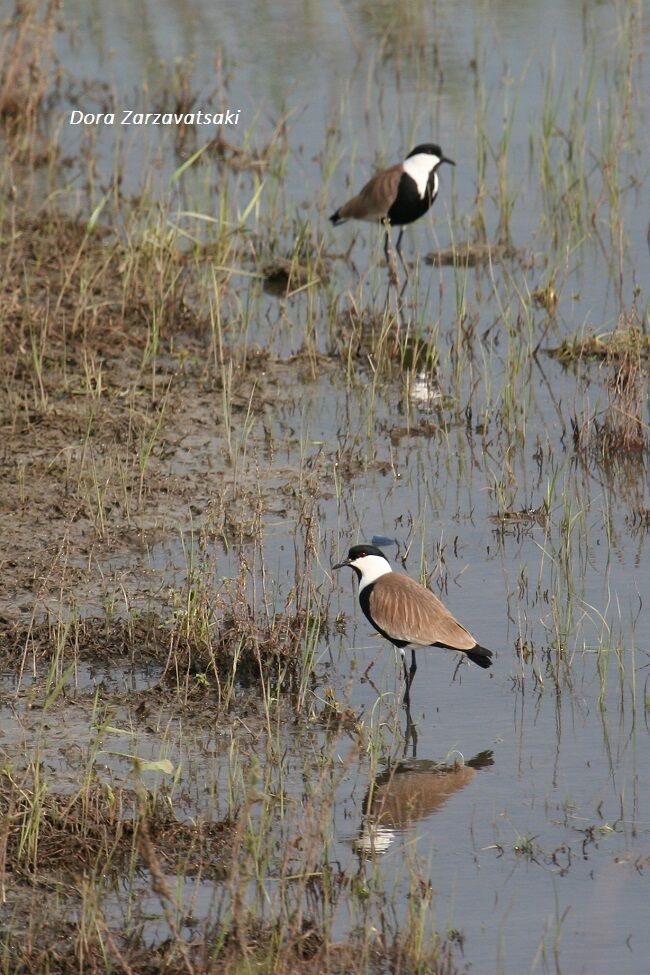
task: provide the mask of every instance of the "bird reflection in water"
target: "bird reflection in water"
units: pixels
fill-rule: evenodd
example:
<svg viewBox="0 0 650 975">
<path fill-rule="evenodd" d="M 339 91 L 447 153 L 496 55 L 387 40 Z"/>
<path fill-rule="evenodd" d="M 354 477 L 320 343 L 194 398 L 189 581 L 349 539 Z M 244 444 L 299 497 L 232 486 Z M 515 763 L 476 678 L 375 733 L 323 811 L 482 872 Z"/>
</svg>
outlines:
<svg viewBox="0 0 650 975">
<path fill-rule="evenodd" d="M 370 785 L 363 804 L 364 814 L 360 834 L 355 843 L 356 851 L 367 856 L 384 853 L 393 842 L 396 836 L 418 822 L 426 819 L 443 807 L 449 798 L 469 784 L 479 770 L 493 766 L 493 752 L 486 749 L 464 764 L 454 763 L 437 763 L 431 760 L 406 759 L 399 762 L 376 777 Z"/>
</svg>

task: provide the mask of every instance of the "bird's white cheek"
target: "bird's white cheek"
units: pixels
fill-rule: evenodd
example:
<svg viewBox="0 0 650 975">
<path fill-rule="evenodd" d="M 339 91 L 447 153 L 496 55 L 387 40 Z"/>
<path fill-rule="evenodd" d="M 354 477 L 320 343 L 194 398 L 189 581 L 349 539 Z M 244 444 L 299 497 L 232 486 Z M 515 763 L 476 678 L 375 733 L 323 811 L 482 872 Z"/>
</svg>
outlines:
<svg viewBox="0 0 650 975">
<path fill-rule="evenodd" d="M 413 179 L 416 184 L 419 196 L 423 199 L 426 193 L 429 176 L 431 172 L 439 162 L 438 156 L 422 153 L 405 160 L 403 164 L 404 171 Z"/>
<path fill-rule="evenodd" d="M 391 568 L 386 560 L 378 556 L 369 555 L 356 563 L 362 574 L 359 587 L 360 592 L 368 585 L 372 583 L 381 576 L 391 572 Z"/>
</svg>

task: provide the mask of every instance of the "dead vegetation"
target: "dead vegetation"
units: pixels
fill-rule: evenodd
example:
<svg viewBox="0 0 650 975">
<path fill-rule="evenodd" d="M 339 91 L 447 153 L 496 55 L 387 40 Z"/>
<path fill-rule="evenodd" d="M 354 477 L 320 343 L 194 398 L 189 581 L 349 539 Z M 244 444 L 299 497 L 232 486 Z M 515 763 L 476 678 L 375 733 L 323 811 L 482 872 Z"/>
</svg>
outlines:
<svg viewBox="0 0 650 975">
<path fill-rule="evenodd" d="M 11 971 L 26 973 L 46 971 L 52 975 L 75 975 L 81 970 L 88 975 L 103 975 L 107 970 L 122 975 L 236 975 L 261 971 L 281 975 L 381 975 L 387 972 L 412 975 L 430 972 L 436 975 L 455 975 L 467 971 L 467 967 L 458 963 L 455 945 L 442 941 L 424 956 L 397 938 L 379 938 L 370 946 L 360 938 L 326 944 L 317 924 L 305 920 L 300 930 L 288 935 L 277 927 L 243 919 L 233 930 L 221 928 L 207 933 L 194 934 L 183 947 L 172 938 L 152 946 L 136 932 L 125 942 L 112 935 L 102 918 L 98 923 L 96 935 L 80 943 L 71 924 L 44 925 L 40 930 L 38 939 L 16 940 L 5 956 L 12 965 Z"/>
<path fill-rule="evenodd" d="M 187 266 L 186 255 L 168 240 L 149 231 L 141 249 L 132 241 L 118 241 L 98 226 L 87 227 L 55 211 L 30 217 L 15 210 L 0 226 L 3 241 L 0 322 L 0 418 L 6 486 L 0 505 L 8 527 L 2 559 L 8 578 L 0 612 L 8 620 L 47 613 L 57 592 L 98 595 L 104 584 L 88 570 L 85 560 L 145 551 L 181 526 L 199 532 L 204 547 L 210 539 L 221 539 L 227 547 L 260 538 L 262 511 L 306 517 L 317 495 L 318 470 L 299 472 L 297 492 L 295 467 L 273 465 L 267 422 L 290 373 L 304 377 L 305 365 L 298 357 L 286 364 L 243 348 L 194 310 L 198 272 Z M 270 642 L 286 640 L 289 631 L 267 620 Z M 196 593 L 184 610 L 186 621 L 198 619 Z M 257 607 L 246 623 L 252 632 L 259 632 Z M 248 451 L 255 464 L 242 466 L 237 457 Z M 289 625 L 295 638 L 302 625 L 295 621 Z M 175 621 L 182 614 L 171 599 Z M 206 482 L 206 463 L 213 471 Z"/>
<path fill-rule="evenodd" d="M 148 865 L 141 851 L 138 833 L 146 823 L 147 836 L 163 870 L 172 873 L 182 869 L 187 876 L 199 875 L 223 879 L 236 824 L 229 820 L 216 822 L 182 821 L 176 818 L 162 795 L 151 798 L 124 787 L 112 788 L 96 784 L 78 794 L 67 796 L 31 788 L 27 777 L 19 782 L 16 772 L 5 768 L 0 774 L 0 812 L 4 824 L 0 836 L 0 861 L 5 865 L 4 876 L 6 885 L 16 883 L 43 883 L 46 877 L 66 875 L 71 879 L 94 872 L 106 876 Z"/>
<path fill-rule="evenodd" d="M 577 418 L 572 419 L 573 441 L 577 452 L 588 452 L 605 463 L 619 457 L 640 457 L 647 452 L 650 445 L 650 418 L 648 414 L 648 383 L 650 375 L 648 336 L 641 329 L 636 315 L 622 317 L 616 330 L 611 336 L 605 347 L 603 367 L 607 375 L 607 405 L 600 415 L 589 415 L 582 421 Z"/>
<path fill-rule="evenodd" d="M 69 796 L 49 791 L 41 770 L 33 766 L 21 772 L 5 766 L 0 777 L 0 862 L 2 873 L 3 972 L 130 972 L 236 973 L 261 970 L 279 975 L 321 973 L 361 975 L 390 971 L 411 975 L 433 970 L 439 975 L 455 975 L 459 971 L 454 943 L 438 937 L 422 946 L 417 925 L 400 930 L 389 908 L 383 913 L 380 928 L 360 929 L 343 939 L 334 939 L 331 930 L 332 909 L 341 897 L 363 890 L 363 879 L 326 860 L 307 835 L 295 838 L 286 853 L 277 856 L 271 871 L 283 890 L 283 908 L 272 920 L 243 903 L 243 892 L 255 868 L 253 863 L 257 842 L 250 804 L 221 819 L 208 821 L 179 813 L 179 797 L 166 788 L 150 795 L 137 780 L 131 788 L 93 780 Z M 236 910 L 228 910 L 228 898 L 216 897 L 216 916 L 206 923 L 180 909 L 173 878 L 192 883 L 199 892 L 221 884 L 232 896 Z M 127 922 L 117 925 L 111 896 L 123 885 L 132 893 Z M 164 917 L 168 934 L 151 944 L 148 930 L 152 909 Z M 303 812 L 309 823 L 317 789 Z M 423 883 L 418 896 L 426 902 L 431 893 Z"/>
<path fill-rule="evenodd" d="M 16 0 L 12 12 L 2 24 L 2 39 L 0 43 L 0 124 L 13 160 L 39 165 L 52 153 L 43 124 L 48 104 L 55 96 L 62 77 L 54 47 L 54 36 L 60 28 L 60 3 L 56 0 L 40 3 L 35 0 Z"/>
<path fill-rule="evenodd" d="M 455 244 L 451 247 L 437 250 L 426 255 L 424 259 L 427 264 L 434 266 L 442 266 L 473 267 L 494 264 L 509 260 L 515 260 L 523 263 L 530 260 L 523 252 L 509 244 L 493 243 L 478 241 L 462 241 Z"/>
<path fill-rule="evenodd" d="M 613 332 L 586 336 L 578 338 L 566 339 L 557 347 L 549 350 L 549 355 L 565 363 L 571 363 L 581 359 L 596 359 L 610 362 L 626 358 L 647 359 L 650 355 L 650 334 L 642 329 L 636 317 L 632 316 L 627 322 L 623 322 Z"/>
</svg>

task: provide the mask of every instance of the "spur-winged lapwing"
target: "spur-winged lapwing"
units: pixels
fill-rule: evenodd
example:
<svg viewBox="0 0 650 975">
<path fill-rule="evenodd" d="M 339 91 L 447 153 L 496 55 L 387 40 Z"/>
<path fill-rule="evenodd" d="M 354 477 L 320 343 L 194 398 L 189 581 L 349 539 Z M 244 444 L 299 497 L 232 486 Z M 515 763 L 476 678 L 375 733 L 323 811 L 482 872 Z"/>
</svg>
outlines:
<svg viewBox="0 0 650 975">
<path fill-rule="evenodd" d="M 377 174 L 366 183 L 359 193 L 334 212 L 329 218 L 335 226 L 350 219 L 384 223 L 386 229 L 385 256 L 389 260 L 388 254 L 390 226 L 401 227 L 397 241 L 396 250 L 408 276 L 408 272 L 401 253 L 401 244 L 404 226 L 414 222 L 426 213 L 436 198 L 439 187 L 438 169 L 442 163 L 455 164 L 452 160 L 444 156 L 438 145 L 427 143 L 416 146 L 402 163 L 397 164 Z"/>
<path fill-rule="evenodd" d="M 370 544 L 361 544 L 350 548 L 347 559 L 333 567 L 334 570 L 349 565 L 355 572 L 359 581 L 359 602 L 365 615 L 374 628 L 400 650 L 406 683 L 405 700 L 408 705 L 411 685 L 417 667 L 414 646 L 446 648 L 462 652 L 473 662 L 484 669 L 492 666 L 492 652 L 479 645 L 471 633 L 456 620 L 433 592 L 406 576 L 393 572 L 388 560 L 380 549 Z M 412 645 L 411 667 L 407 670 L 404 647 Z"/>
</svg>

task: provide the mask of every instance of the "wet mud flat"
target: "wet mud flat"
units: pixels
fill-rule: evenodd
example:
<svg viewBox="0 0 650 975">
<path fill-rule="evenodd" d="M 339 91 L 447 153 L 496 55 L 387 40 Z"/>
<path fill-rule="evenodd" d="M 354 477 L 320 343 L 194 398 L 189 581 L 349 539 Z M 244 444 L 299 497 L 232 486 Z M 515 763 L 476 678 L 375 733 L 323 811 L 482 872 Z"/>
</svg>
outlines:
<svg viewBox="0 0 650 975">
<path fill-rule="evenodd" d="M 429 349 L 384 361 L 383 383 L 399 390 L 391 409 L 372 417 L 379 434 L 368 438 L 368 349 L 383 348 L 381 326 L 345 315 L 339 327 L 356 338 L 354 358 L 311 348 L 283 357 L 248 341 L 220 338 L 188 297 L 167 318 L 163 336 L 152 337 L 150 307 L 128 299 L 120 246 L 55 212 L 34 222 L 18 216 L 2 237 L 9 241 L 3 333 L 3 524 L 2 665 L 3 950 L 5 970 L 98 971 L 464 971 L 466 939 L 481 940 L 465 912 L 452 924 L 440 925 L 445 903 L 430 870 L 457 873 L 459 850 L 484 870 L 477 897 L 515 882 L 528 892 L 532 870 L 589 891 L 589 871 L 596 876 L 597 903 L 612 890 L 624 906 L 648 871 L 642 830 L 636 833 L 619 775 L 641 803 L 632 741 L 644 706 L 640 688 L 648 661 L 602 636 L 599 655 L 545 645 L 539 627 L 571 630 L 552 607 L 569 576 L 541 573 L 535 586 L 525 583 L 518 561 L 544 538 L 558 560 L 586 543 L 570 533 L 552 498 L 533 507 L 502 506 L 496 494 L 486 511 L 487 560 L 513 556 L 513 597 L 534 607 L 511 651 L 497 650 L 511 677 L 482 684 L 471 673 L 445 687 L 441 662 L 421 655 L 412 726 L 405 725 L 392 660 L 338 602 L 328 569 L 341 547 L 335 525 L 358 518 L 366 496 L 355 483 L 382 484 L 387 498 L 409 471 L 407 460 L 462 429 L 472 455 L 472 434 L 454 396 L 438 394 Z M 459 509 L 455 545 L 438 549 L 440 579 L 447 583 L 464 567 L 474 521 Z M 647 532 L 643 497 L 633 476 L 617 528 L 642 551 Z M 611 790 L 571 793 L 567 773 L 587 766 L 613 775 Z M 333 389 L 350 424 L 328 439 L 339 413 L 327 412 Z M 596 457 L 592 430 L 573 442 L 577 457 Z M 526 756 L 531 769 L 513 789 L 510 769 Z M 548 775 L 549 815 L 532 799 Z M 632 338 L 633 375 L 643 375 L 646 360 Z M 82 280 L 97 281 L 91 299 L 77 300 Z M 611 376 L 620 374 L 620 346 L 610 353 Z M 608 743 L 597 758 L 586 743 L 595 737 Z M 544 945 L 557 936 L 558 917 L 541 936 Z M 422 836 L 431 836 L 436 852 L 421 850 Z M 594 930 L 588 896 L 585 929 Z M 480 729 L 467 715 L 481 712 Z"/>
<path fill-rule="evenodd" d="M 281 359 L 259 351 L 215 350 L 213 333 L 180 301 L 165 312 L 174 324 L 152 345 L 151 310 L 125 288 L 124 253 L 105 237 L 55 212 L 4 224 L 2 455 L 3 580 L 0 639 L 3 673 L 2 794 L 3 954 L 6 971 L 122 970 L 240 971 L 243 963 L 276 971 L 379 970 L 414 951 L 396 927 L 330 937 L 332 900 L 354 898 L 361 880 L 327 861 L 331 795 L 322 782 L 336 773 L 323 759 L 324 740 L 344 739 L 348 766 L 362 755 L 368 736 L 357 716 L 320 696 L 313 649 L 331 623 L 326 586 L 315 569 L 322 556 L 315 520 L 315 504 L 332 495 L 331 469 L 376 463 L 318 443 L 307 448 L 298 435 L 287 448 L 284 413 L 295 424 L 309 384 L 328 383 L 341 364 L 334 357 L 302 355 Z M 292 575 L 279 594 L 264 578 L 264 524 L 278 525 Z M 254 874 L 262 863 L 275 892 L 271 909 L 249 905 Z M 299 803 L 282 779 L 293 765 L 314 779 L 310 794 Z M 453 949 L 434 939 L 424 953 L 454 970 Z M 269 849 L 251 852 L 267 822 Z M 178 903 L 179 878 L 195 909 Z M 312 820 L 309 835 L 301 835 L 305 817 Z"/>
</svg>

